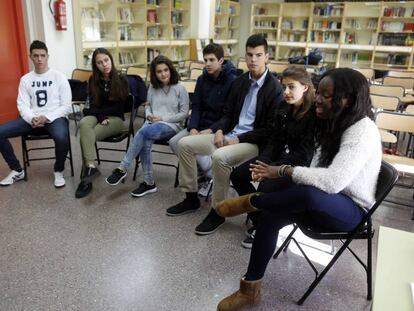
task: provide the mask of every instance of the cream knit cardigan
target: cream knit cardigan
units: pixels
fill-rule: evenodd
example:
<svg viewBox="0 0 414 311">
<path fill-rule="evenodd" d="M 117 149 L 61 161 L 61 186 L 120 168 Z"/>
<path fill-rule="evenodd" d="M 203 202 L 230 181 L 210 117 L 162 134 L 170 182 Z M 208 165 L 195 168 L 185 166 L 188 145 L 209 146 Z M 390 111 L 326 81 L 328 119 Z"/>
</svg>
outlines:
<svg viewBox="0 0 414 311">
<path fill-rule="evenodd" d="M 343 134 L 339 150 L 332 162 L 327 168 L 316 167 L 320 156 L 320 149 L 317 150 L 314 156 L 310 167 L 295 167 L 292 176 L 294 182 L 298 184 L 314 186 L 328 193 L 342 193 L 348 196 L 356 202 L 360 206 L 368 208 L 374 203 L 375 199 L 376 184 L 381 164 L 382 152 L 379 132 L 374 122 L 367 117 L 350 126 Z"/>
</svg>

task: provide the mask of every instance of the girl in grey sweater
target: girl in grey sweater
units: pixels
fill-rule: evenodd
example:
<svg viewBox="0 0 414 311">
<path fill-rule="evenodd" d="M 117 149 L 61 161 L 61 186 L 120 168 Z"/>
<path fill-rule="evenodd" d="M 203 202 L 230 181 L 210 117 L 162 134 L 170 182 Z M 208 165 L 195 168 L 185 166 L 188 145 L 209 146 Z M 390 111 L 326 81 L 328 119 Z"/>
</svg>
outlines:
<svg viewBox="0 0 414 311">
<path fill-rule="evenodd" d="M 239 310 L 245 306 L 260 302 L 261 280 L 265 272 L 267 265 L 275 250 L 278 233 L 281 228 L 289 224 L 299 222 L 304 218 L 309 218 L 318 225 L 336 231 L 350 231 L 355 228 L 373 203 L 382 156 L 379 132 L 374 122 L 367 80 L 361 73 L 348 68 L 337 68 L 329 71 L 322 76 L 316 96 L 316 109 L 317 119 L 315 137 L 317 148 L 310 167 L 283 165 L 276 168 L 277 175 L 291 178 L 291 184 L 278 192 L 260 194 L 256 193 L 222 201 L 217 208 L 217 213 L 225 217 L 235 216 L 244 212 L 262 211 L 261 221 L 256 231 L 246 276 L 240 281 L 240 289 L 220 302 L 218 306 L 219 311 Z M 253 164 L 252 171 L 253 180 L 259 180 L 269 177 L 269 166 L 264 163 Z"/>
<path fill-rule="evenodd" d="M 151 151 L 154 140 L 168 140 L 178 132 L 184 128 L 184 124 L 189 112 L 189 96 L 184 86 L 179 83 L 179 76 L 172 62 L 167 57 L 160 55 L 151 62 L 150 69 L 150 78 L 151 84 L 148 92 L 147 103 L 145 109 L 146 121 L 135 136 L 118 168 L 113 171 L 112 175 L 107 178 L 106 182 L 111 185 L 117 185 L 120 181 L 126 177 L 128 168 L 135 158 L 139 155 L 141 160 L 144 176 L 144 181 L 140 184 L 138 188 L 132 191 L 131 195 L 135 197 L 140 197 L 158 191 L 153 179 L 152 160 Z"/>
</svg>

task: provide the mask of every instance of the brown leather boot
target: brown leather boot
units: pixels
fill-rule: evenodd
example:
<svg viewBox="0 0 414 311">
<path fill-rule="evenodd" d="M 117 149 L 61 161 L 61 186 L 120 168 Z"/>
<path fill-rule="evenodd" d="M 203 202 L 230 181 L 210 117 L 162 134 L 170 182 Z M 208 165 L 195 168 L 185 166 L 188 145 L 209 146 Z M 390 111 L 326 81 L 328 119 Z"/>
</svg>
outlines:
<svg viewBox="0 0 414 311">
<path fill-rule="evenodd" d="M 240 282 L 240 289 L 231 295 L 225 298 L 219 303 L 217 307 L 217 311 L 233 311 L 240 310 L 245 307 L 258 304 L 261 300 L 261 288 L 262 280 L 252 281 L 248 281 L 241 279 Z"/>
<path fill-rule="evenodd" d="M 253 193 L 245 195 L 239 197 L 226 199 L 218 203 L 216 207 L 216 211 L 220 216 L 225 217 L 231 217 L 239 215 L 248 212 L 258 211 L 255 207 L 251 205 L 250 201 L 251 197 L 258 195 L 258 193 Z"/>
</svg>

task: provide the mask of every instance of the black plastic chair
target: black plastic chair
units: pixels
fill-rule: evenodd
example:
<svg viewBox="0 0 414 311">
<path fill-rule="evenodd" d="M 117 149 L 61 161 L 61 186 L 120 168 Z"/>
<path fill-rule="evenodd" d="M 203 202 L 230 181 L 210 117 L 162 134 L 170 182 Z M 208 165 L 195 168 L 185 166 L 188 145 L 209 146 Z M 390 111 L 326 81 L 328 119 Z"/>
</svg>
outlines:
<svg viewBox="0 0 414 311">
<path fill-rule="evenodd" d="M 27 141 L 35 141 L 53 139 L 48 132 L 44 129 L 36 129 L 31 133 L 21 136 L 24 172 L 25 172 L 24 180 L 27 181 L 28 174 L 27 169 L 30 165 L 30 161 L 48 160 L 57 158 L 55 156 L 49 157 L 30 157 L 29 154 L 32 151 L 46 150 L 51 149 L 55 149 L 55 146 L 37 147 L 28 148 Z M 68 133 L 69 149 L 67 158 L 70 162 L 71 174 L 72 178 L 74 175 L 73 158 L 69 130 Z"/>
<path fill-rule="evenodd" d="M 381 166 L 381 170 L 379 175 L 378 180 L 375 198 L 375 202 L 354 230 L 347 232 L 333 232 L 328 229 L 319 227 L 310 222 L 294 224 L 294 228 L 272 258 L 276 259 L 282 251 L 286 252 L 290 242 L 292 241 L 296 244 L 306 260 L 309 263 L 316 275 L 315 279 L 304 294 L 297 303 L 301 306 L 306 299 L 347 248 L 357 260 L 364 268 L 367 274 L 367 300 L 372 300 L 372 238 L 375 231 L 372 226 L 372 215 L 396 183 L 398 179 L 398 173 L 393 166 L 383 161 Z M 307 236 L 313 239 L 320 240 L 340 240 L 342 245 L 328 264 L 320 273 L 309 259 L 300 245 L 293 236 L 293 235 L 298 228 Z M 355 239 L 363 239 L 367 240 L 367 260 L 366 265 L 348 245 Z"/>
</svg>

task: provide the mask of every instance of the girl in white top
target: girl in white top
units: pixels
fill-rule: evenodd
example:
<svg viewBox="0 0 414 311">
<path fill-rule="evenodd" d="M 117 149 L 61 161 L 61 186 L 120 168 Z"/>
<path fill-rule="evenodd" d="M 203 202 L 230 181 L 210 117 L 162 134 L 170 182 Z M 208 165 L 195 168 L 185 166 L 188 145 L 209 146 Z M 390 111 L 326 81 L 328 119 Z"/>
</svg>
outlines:
<svg viewBox="0 0 414 311">
<path fill-rule="evenodd" d="M 237 198 L 222 201 L 216 211 L 223 216 L 228 217 L 247 212 L 261 210 L 263 214 L 254 239 L 250 260 L 246 275 L 240 282 L 240 290 L 219 302 L 218 311 L 239 310 L 243 307 L 260 302 L 261 281 L 268 263 L 274 252 L 279 230 L 286 225 L 298 222 L 302 219 L 307 218 L 327 229 L 342 231 L 349 231 L 355 228 L 374 201 L 377 180 L 381 164 L 381 144 L 378 129 L 372 120 L 373 116 L 367 80 L 359 72 L 346 68 L 337 68 L 329 71 L 322 76 L 316 96 L 316 112 L 318 119 L 315 133 L 316 151 L 310 167 L 294 167 L 283 165 L 277 168 L 278 175 L 292 177 L 291 185 L 285 189 L 273 193 L 261 194 L 251 194 Z M 253 180 L 261 180 L 269 177 L 269 169 L 266 164 L 260 163 L 251 168 Z"/>
<path fill-rule="evenodd" d="M 109 185 L 116 185 L 126 176 L 128 167 L 138 155 L 141 161 L 144 175 L 143 180 L 139 187 L 131 192 L 131 196 L 140 197 L 157 191 L 155 183 L 153 179 L 151 151 L 154 140 L 168 140 L 184 128 L 184 124 L 189 112 L 189 96 L 184 86 L 179 83 L 179 75 L 171 61 L 167 57 L 160 55 L 151 62 L 150 69 L 150 77 L 151 85 L 148 92 L 147 103 L 145 108 L 146 120 L 144 124 L 135 136 L 133 141 L 129 147 L 127 152 L 120 164 L 106 180 Z"/>
</svg>

